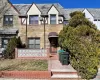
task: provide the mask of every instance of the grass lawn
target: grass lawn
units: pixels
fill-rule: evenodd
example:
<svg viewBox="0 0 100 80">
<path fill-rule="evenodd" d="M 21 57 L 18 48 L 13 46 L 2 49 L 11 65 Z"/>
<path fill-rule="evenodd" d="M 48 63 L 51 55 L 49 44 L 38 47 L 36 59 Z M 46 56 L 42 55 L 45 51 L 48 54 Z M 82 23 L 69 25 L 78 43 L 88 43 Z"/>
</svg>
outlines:
<svg viewBox="0 0 100 80">
<path fill-rule="evenodd" d="M 10 59 L 12 60 L 8 59 L 4 59 L 6 60 L 0 60 L 0 71 L 44 71 L 48 70 L 48 62 L 45 60 L 22 60 Z"/>
</svg>

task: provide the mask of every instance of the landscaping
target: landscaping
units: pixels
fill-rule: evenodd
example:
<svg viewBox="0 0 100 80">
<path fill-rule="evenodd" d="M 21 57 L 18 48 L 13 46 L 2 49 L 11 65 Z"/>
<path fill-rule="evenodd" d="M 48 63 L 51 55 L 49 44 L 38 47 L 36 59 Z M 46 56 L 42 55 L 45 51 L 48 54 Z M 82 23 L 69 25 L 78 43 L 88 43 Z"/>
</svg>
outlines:
<svg viewBox="0 0 100 80">
<path fill-rule="evenodd" d="M 0 71 L 47 71 L 48 69 L 48 64 L 46 60 L 23 60 L 9 59 L 3 59 L 5 60 L 0 60 Z"/>
</svg>

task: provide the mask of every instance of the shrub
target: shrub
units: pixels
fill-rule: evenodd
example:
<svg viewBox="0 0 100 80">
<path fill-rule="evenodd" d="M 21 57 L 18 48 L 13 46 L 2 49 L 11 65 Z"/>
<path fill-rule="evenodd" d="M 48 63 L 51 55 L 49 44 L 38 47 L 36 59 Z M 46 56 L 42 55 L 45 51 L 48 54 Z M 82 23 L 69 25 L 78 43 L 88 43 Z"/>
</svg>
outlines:
<svg viewBox="0 0 100 80">
<path fill-rule="evenodd" d="M 24 48 L 24 47 L 19 36 L 18 38 L 14 37 L 13 37 L 13 39 L 12 37 L 7 45 L 7 47 L 5 51 L 4 52 L 4 58 L 13 59 L 15 58 L 15 48 Z"/>
</svg>

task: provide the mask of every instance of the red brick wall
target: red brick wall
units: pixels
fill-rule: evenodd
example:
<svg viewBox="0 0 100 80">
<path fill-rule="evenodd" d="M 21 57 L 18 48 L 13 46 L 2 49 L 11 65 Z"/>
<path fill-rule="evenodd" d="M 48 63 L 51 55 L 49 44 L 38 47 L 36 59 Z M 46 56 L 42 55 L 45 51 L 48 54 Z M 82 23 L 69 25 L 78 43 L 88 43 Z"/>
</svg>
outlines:
<svg viewBox="0 0 100 80">
<path fill-rule="evenodd" d="M 29 78 L 40 79 L 47 79 L 51 78 L 51 72 L 49 71 L 1 71 L 0 73 L 0 77 L 2 77 L 7 78 L 5 77 L 14 78 L 28 78 L 31 79 Z"/>
</svg>

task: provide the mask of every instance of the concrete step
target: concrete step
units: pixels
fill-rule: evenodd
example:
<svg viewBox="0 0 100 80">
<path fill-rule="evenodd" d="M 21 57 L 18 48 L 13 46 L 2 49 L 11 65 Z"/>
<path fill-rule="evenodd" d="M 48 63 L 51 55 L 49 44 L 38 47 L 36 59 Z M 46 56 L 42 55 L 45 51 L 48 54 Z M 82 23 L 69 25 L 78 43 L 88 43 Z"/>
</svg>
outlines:
<svg viewBox="0 0 100 80">
<path fill-rule="evenodd" d="M 66 69 L 51 69 L 52 73 L 52 77 L 50 78 L 55 79 L 76 79 L 81 77 L 79 76 L 78 76 L 77 72 L 72 70 Z"/>
<path fill-rule="evenodd" d="M 66 79 L 64 78 L 69 79 L 67 78 L 71 79 L 75 79 L 79 77 L 79 78 L 81 77 L 76 74 L 53 74 L 51 78 L 53 78 L 58 79 L 56 78 L 60 79 L 58 78 L 63 79 L 63 78 Z"/>
</svg>

